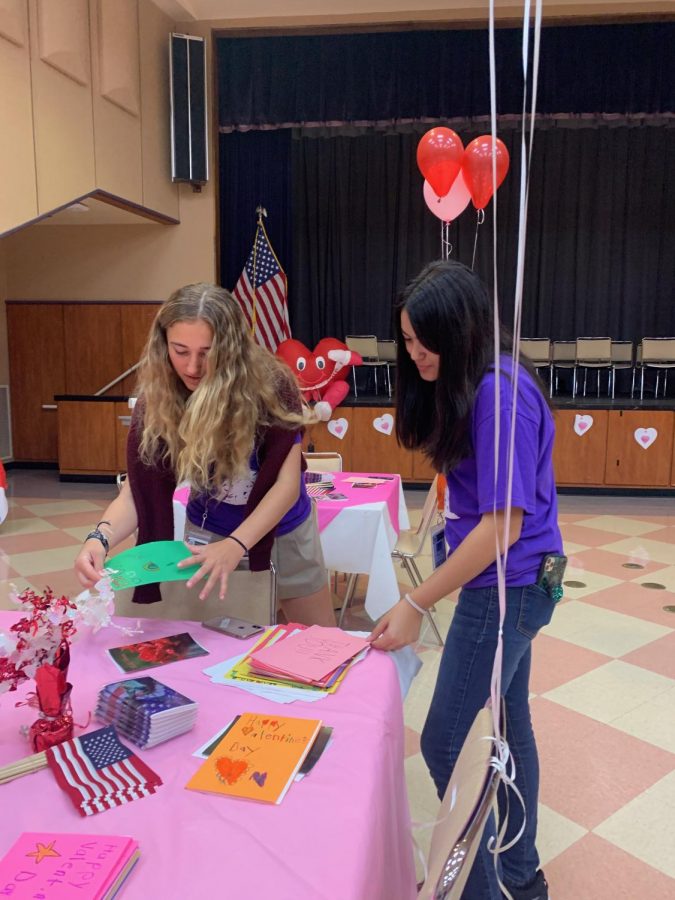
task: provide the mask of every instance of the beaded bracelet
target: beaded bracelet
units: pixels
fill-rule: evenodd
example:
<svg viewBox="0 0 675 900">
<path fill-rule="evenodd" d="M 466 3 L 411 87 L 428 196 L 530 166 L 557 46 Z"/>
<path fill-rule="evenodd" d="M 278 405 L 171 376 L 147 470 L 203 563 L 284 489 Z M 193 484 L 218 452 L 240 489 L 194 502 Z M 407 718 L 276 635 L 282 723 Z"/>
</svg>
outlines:
<svg viewBox="0 0 675 900">
<path fill-rule="evenodd" d="M 413 600 L 410 594 L 406 593 L 403 598 L 406 602 L 410 605 L 418 612 L 422 615 L 426 614 L 427 610 L 422 607 Z"/>
</svg>

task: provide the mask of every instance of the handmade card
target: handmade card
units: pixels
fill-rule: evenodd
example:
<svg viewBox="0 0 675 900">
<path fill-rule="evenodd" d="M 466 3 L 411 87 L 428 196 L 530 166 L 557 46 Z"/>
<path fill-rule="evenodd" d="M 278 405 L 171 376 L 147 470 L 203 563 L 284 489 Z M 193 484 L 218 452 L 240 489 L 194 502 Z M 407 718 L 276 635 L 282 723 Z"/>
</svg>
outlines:
<svg viewBox="0 0 675 900">
<path fill-rule="evenodd" d="M 193 556 L 182 541 L 158 541 L 140 544 L 124 551 L 106 561 L 106 568 L 112 571 L 111 584 L 112 590 L 120 590 L 145 584 L 187 580 L 195 573 L 195 567 L 178 568 L 177 563 Z"/>
<path fill-rule="evenodd" d="M 187 789 L 221 794 L 279 804 L 310 750 L 322 725 L 320 720 L 285 717 L 244 712 L 188 783 Z"/>
<path fill-rule="evenodd" d="M 107 900 L 118 890 L 122 875 L 128 874 L 138 858 L 138 843 L 130 837 L 33 832 L 21 834 L 5 856 L 0 861 L 0 896 L 9 896 L 16 900 L 33 900 L 38 897 L 47 900 L 70 900 L 78 895 L 90 900 Z"/>
<path fill-rule="evenodd" d="M 112 648 L 107 651 L 118 668 L 123 672 L 134 672 L 167 664 L 173 662 L 208 655 L 208 651 L 194 640 L 189 633 L 185 632 L 160 638 Z"/>
<path fill-rule="evenodd" d="M 252 652 L 251 661 L 257 671 L 276 673 L 304 682 L 315 683 L 323 681 L 342 664 L 369 646 L 368 642 L 362 638 L 352 636 L 337 628 L 332 628 L 315 625 L 274 644 Z"/>
</svg>

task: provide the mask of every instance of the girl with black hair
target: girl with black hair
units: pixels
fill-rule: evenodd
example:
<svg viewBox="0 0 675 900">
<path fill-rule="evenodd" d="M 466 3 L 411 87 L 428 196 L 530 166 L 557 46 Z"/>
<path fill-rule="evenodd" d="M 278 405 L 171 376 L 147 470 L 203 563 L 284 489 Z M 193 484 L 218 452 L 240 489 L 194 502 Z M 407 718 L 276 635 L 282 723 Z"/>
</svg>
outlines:
<svg viewBox="0 0 675 900">
<path fill-rule="evenodd" d="M 443 597 L 461 588 L 440 664 L 436 686 L 422 736 L 422 752 L 441 798 L 444 793 L 462 746 L 475 717 L 488 700 L 498 632 L 497 541 L 503 542 L 507 497 L 507 456 L 512 406 L 517 402 L 506 576 L 506 616 L 503 628 L 502 692 L 504 696 L 507 739 L 516 764 L 516 783 L 525 803 L 525 823 L 520 841 L 499 856 L 500 877 L 514 900 L 546 900 L 548 892 L 535 847 L 539 767 L 528 702 L 532 639 L 551 619 L 555 600 L 536 582 L 544 556 L 562 553 L 552 461 L 554 423 L 547 399 L 530 364 L 522 358 L 513 370 L 510 337 L 501 334 L 498 373 L 494 363 L 494 333 L 492 303 L 485 288 L 473 272 L 455 261 L 441 261 L 427 266 L 405 291 L 398 308 L 396 325 L 398 340 L 396 422 L 398 441 L 408 449 L 423 449 L 438 471 L 446 474 L 452 517 L 446 519 L 447 560 L 392 608 L 375 626 L 370 639 L 374 647 L 391 651 L 418 640 L 423 613 Z M 493 857 L 487 845 L 495 824 L 491 817 L 462 896 L 464 900 L 497 900 L 502 896 Z M 523 828 L 523 810 L 517 802 L 511 802 L 504 846 Z M 495 481 L 495 380 L 499 378 L 499 459 Z"/>
</svg>

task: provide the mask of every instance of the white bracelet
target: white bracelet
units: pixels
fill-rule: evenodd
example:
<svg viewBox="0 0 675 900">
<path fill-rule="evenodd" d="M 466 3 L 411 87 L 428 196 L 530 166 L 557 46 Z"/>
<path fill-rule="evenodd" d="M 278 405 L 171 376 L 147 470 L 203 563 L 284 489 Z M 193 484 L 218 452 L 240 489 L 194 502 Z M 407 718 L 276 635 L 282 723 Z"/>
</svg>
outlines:
<svg viewBox="0 0 675 900">
<path fill-rule="evenodd" d="M 411 598 L 410 594 L 406 593 L 403 598 L 406 602 L 410 605 L 418 612 L 422 615 L 426 614 L 427 610 L 423 608 L 418 604 Z"/>
</svg>

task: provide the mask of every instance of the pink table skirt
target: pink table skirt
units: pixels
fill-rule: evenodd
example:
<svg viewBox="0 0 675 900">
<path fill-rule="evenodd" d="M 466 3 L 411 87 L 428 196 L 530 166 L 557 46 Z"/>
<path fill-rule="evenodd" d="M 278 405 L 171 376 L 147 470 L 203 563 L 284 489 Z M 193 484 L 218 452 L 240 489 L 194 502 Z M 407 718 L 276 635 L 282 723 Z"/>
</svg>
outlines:
<svg viewBox="0 0 675 900">
<path fill-rule="evenodd" d="M 75 722 L 86 722 L 101 686 L 123 678 L 106 653 L 105 648 L 188 630 L 211 655 L 144 671 L 200 703 L 197 724 L 191 732 L 138 754 L 165 782 L 154 795 L 87 818 L 80 817 L 47 769 L 0 786 L 1 807 L 12 814 L 0 816 L 0 855 L 4 854 L 20 831 L 54 831 L 130 835 L 140 841 L 141 858 L 121 893 L 125 900 L 186 897 L 271 897 L 282 900 L 408 900 L 416 895 L 409 817 L 403 765 L 403 724 L 400 692 L 395 667 L 386 654 L 373 652 L 351 672 L 336 694 L 313 704 L 297 703 L 281 706 L 229 687 L 212 685 L 201 670 L 244 650 L 250 643 L 228 638 L 189 622 L 142 620 L 143 635 L 131 639 L 111 627 L 97 634 L 85 633 L 73 644 L 70 674 Z M 249 711 L 319 718 L 334 728 L 333 741 L 310 775 L 292 786 L 279 807 L 184 790 L 184 785 L 202 761 L 190 755 L 238 713 Z M 33 687 L 30 683 L 24 690 L 0 696 L 0 766 L 31 753 L 18 729 L 34 720 L 34 711 L 14 705 Z M 6 630 L 18 615 L 0 611 L 0 630 Z"/>
</svg>

